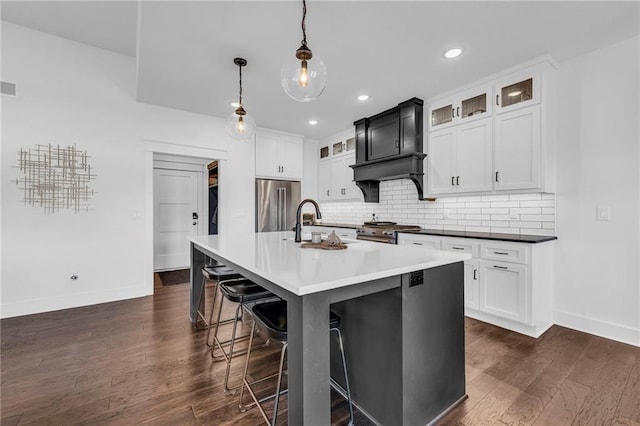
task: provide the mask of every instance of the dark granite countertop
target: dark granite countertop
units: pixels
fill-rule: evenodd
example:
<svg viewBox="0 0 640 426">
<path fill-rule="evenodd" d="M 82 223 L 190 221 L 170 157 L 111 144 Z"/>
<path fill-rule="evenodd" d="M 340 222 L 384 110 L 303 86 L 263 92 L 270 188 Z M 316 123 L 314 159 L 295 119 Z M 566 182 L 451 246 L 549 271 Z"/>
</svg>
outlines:
<svg viewBox="0 0 640 426">
<path fill-rule="evenodd" d="M 496 233 L 478 232 L 454 231 L 427 229 L 423 229 L 420 231 L 400 231 L 404 233 L 426 235 L 443 236 L 448 237 L 469 238 L 515 242 L 528 243 L 539 243 L 558 239 L 556 236 L 521 235 L 515 234 Z"/>
</svg>

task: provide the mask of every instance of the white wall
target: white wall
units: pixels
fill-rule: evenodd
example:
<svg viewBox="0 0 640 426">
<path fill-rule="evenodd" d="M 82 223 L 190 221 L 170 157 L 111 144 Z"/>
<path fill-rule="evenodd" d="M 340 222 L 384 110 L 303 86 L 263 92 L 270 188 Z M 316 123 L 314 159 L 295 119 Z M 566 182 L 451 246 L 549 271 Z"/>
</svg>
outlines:
<svg viewBox="0 0 640 426">
<path fill-rule="evenodd" d="M 305 138 L 303 142 L 303 172 L 302 195 L 302 199 L 309 198 L 317 200 L 318 190 L 318 163 L 317 159 L 318 155 L 318 142 L 315 140 Z M 304 211 L 307 211 L 306 206 Z"/>
<path fill-rule="evenodd" d="M 640 189 L 639 74 L 639 38 L 634 38 L 590 53 L 561 64 L 559 72 L 559 108 L 557 216 L 558 237 L 556 269 L 556 322 L 569 327 L 640 345 L 640 275 L 639 271 L 640 247 Z M 596 221 L 596 206 L 609 206 L 611 210 L 611 221 Z"/>
<path fill-rule="evenodd" d="M 221 180 L 220 198 L 226 209 L 220 225 L 222 232 L 253 228 L 254 200 L 254 175 L 247 172 L 246 164 L 254 165 L 253 143 L 232 141 L 225 134 L 223 120 L 135 102 L 135 59 L 3 22 L 2 27 L 2 79 L 18 84 L 18 98 L 2 97 L 2 229 L 1 316 L 5 317 L 85 305 L 151 294 L 153 289 L 149 263 L 149 206 L 152 154 L 149 147 L 169 147 L 172 154 L 201 153 L 205 156 L 215 152 L 227 157 L 220 165 Z M 91 202 L 93 211 L 77 214 L 67 211 L 45 216 L 41 208 L 22 205 L 14 180 L 18 177 L 17 153 L 20 148 L 49 143 L 63 145 L 76 144 L 79 149 L 87 150 L 98 178 L 92 183 L 96 194 Z M 71 273 L 78 273 L 79 281 L 69 280 Z"/>
</svg>

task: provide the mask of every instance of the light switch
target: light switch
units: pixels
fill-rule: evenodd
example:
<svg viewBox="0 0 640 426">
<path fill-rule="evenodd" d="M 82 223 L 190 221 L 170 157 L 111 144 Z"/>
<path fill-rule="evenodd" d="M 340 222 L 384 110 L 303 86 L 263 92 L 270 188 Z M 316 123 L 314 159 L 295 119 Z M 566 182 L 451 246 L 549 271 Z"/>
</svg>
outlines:
<svg viewBox="0 0 640 426">
<path fill-rule="evenodd" d="M 610 220 L 611 212 L 610 207 L 606 206 L 598 206 L 596 209 L 596 220 L 601 221 L 608 221 Z"/>
</svg>

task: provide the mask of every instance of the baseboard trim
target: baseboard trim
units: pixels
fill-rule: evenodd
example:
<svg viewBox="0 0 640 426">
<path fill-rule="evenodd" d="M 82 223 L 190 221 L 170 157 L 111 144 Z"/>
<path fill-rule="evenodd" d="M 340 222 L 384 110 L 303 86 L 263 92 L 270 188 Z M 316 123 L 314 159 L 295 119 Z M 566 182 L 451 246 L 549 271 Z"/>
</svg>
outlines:
<svg viewBox="0 0 640 426">
<path fill-rule="evenodd" d="M 93 292 L 89 292 L 35 299 L 13 303 L 1 303 L 0 318 L 8 318 L 73 308 L 141 297 L 153 294 L 153 289 L 146 285 L 123 287 Z"/>
<path fill-rule="evenodd" d="M 563 311 L 554 311 L 554 320 L 555 324 L 565 327 L 617 341 L 635 346 L 640 347 L 640 329 L 637 329 L 622 325 L 594 319 Z"/>
</svg>

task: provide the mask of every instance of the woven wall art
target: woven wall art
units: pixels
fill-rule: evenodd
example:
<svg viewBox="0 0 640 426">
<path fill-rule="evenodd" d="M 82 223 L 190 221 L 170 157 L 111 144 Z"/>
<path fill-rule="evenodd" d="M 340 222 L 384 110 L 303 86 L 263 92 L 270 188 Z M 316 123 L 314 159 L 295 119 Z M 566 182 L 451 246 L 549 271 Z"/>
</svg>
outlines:
<svg viewBox="0 0 640 426">
<path fill-rule="evenodd" d="M 94 193 L 89 183 L 96 178 L 88 161 L 89 157 L 86 151 L 79 151 L 75 145 L 64 147 L 38 144 L 33 148 L 19 150 L 18 167 L 22 175 L 15 181 L 23 196 L 24 205 L 41 206 L 46 214 L 51 214 L 64 209 L 71 209 L 76 213 L 89 210 L 89 202 Z"/>
</svg>

